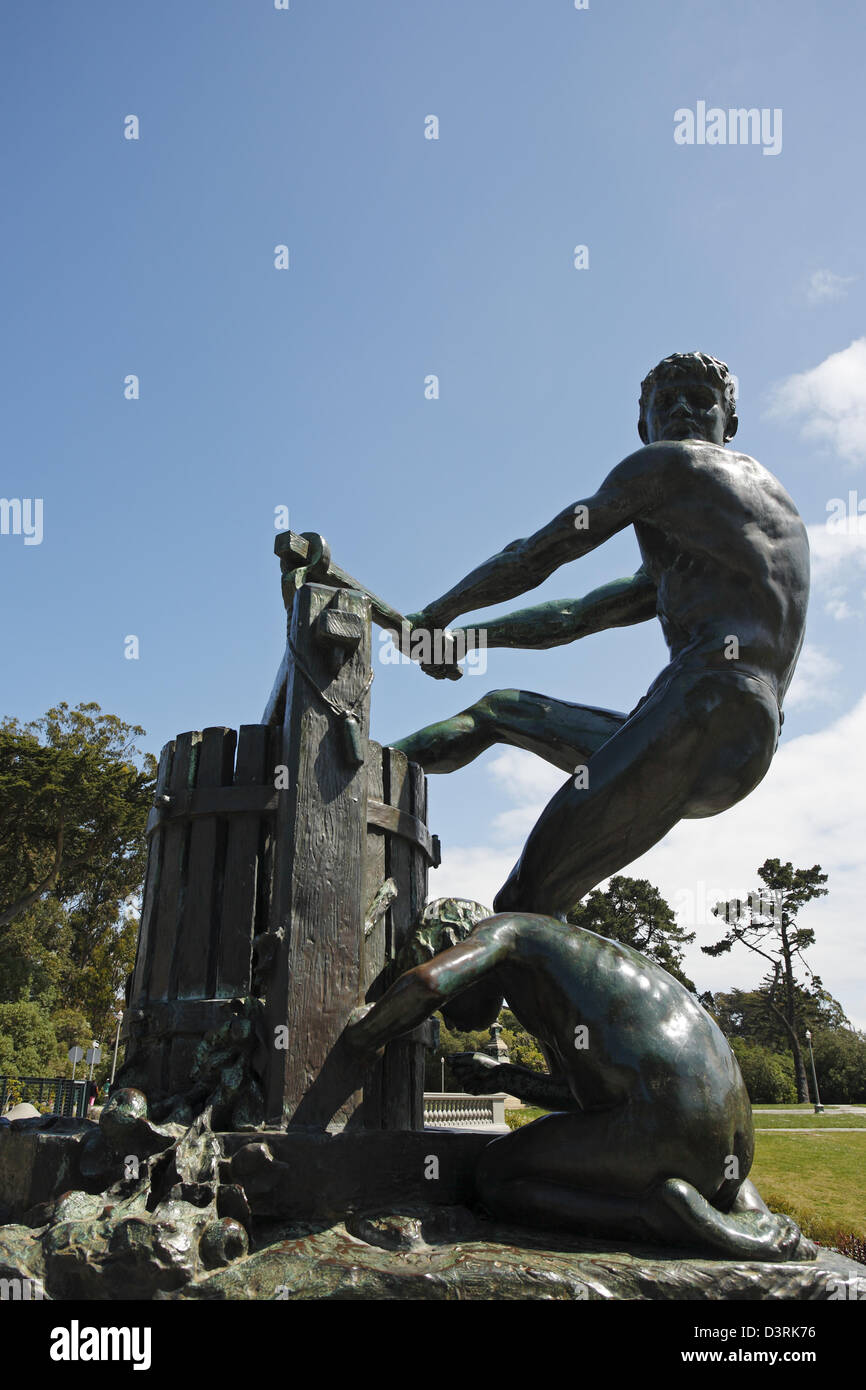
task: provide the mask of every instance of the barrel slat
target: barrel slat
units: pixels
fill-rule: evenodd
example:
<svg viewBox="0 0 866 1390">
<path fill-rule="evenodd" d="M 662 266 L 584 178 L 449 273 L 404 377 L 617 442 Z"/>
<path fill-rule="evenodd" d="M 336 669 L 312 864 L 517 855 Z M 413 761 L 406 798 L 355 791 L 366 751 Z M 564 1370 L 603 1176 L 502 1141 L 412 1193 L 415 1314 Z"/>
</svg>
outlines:
<svg viewBox="0 0 866 1390">
<path fill-rule="evenodd" d="M 225 826 L 216 815 L 198 817 L 190 827 L 182 910 L 169 984 L 169 998 L 182 1000 L 199 999 L 206 995 L 209 962 L 215 954 L 215 940 L 223 878 Z M 195 787 L 205 792 L 231 781 L 235 738 L 234 730 L 222 727 L 214 727 L 203 730 L 198 752 Z M 171 1042 L 167 1088 L 170 1093 L 177 1093 L 188 1083 L 198 1041 L 195 1036 L 175 1035 Z"/>
<path fill-rule="evenodd" d="M 163 831 L 159 827 L 150 838 L 137 948 L 137 952 L 129 1001 L 132 1006 L 149 995 L 149 980 L 158 920 L 156 912 L 164 850 Z M 167 794 L 175 748 L 175 740 L 171 740 L 161 749 L 154 800 L 159 804 L 160 798 Z"/>
<path fill-rule="evenodd" d="M 387 988 L 387 943 L 389 935 L 389 909 L 380 915 L 370 933 L 362 942 L 362 972 L 361 987 L 365 1001 L 374 1002 Z M 387 878 L 386 858 L 388 836 L 386 832 L 371 825 L 368 817 L 365 849 L 363 907 L 365 914 Z M 377 1129 L 383 1126 L 383 1062 L 379 1061 L 368 1072 L 363 1091 L 362 1121 L 364 1128 Z M 383 764 L 389 751 L 371 740 L 367 746 L 367 800 L 384 801 Z"/>
<path fill-rule="evenodd" d="M 228 838 L 225 857 L 225 873 L 218 949 L 215 976 L 211 990 L 214 997 L 228 998 L 248 995 L 250 991 L 252 941 L 255 933 L 261 827 L 261 817 L 253 813 L 232 816 L 228 823 Z M 274 767 L 269 765 L 270 733 L 268 725 L 242 725 L 239 733 L 234 787 L 274 785 Z"/>
<path fill-rule="evenodd" d="M 385 987 L 381 977 L 386 961 L 388 910 L 378 917 L 369 935 L 365 935 L 362 945 L 363 961 L 361 986 L 365 1000 L 371 1001 L 380 996 Z M 366 914 L 386 879 L 386 833 L 370 824 L 368 816 L 365 855 L 362 906 Z M 367 746 L 367 800 L 383 800 L 383 755 L 385 750 L 377 743 L 370 741 Z"/>
<path fill-rule="evenodd" d="M 388 943 L 389 967 L 387 979 L 390 984 L 394 977 L 393 965 L 408 937 L 412 924 L 412 847 L 409 841 L 399 835 L 388 835 L 386 857 L 387 874 L 396 882 L 398 894 L 389 911 L 390 927 Z M 409 1084 L 407 1044 L 395 1041 L 386 1048 L 382 1063 L 382 1124 L 385 1129 L 406 1129 L 412 1127 Z M 384 781 L 384 802 L 404 812 L 412 814 L 412 785 L 408 761 L 404 754 L 393 748 L 383 749 Z"/>
<path fill-rule="evenodd" d="M 417 1042 L 405 1041 L 398 1044 L 405 1057 L 408 1117 L 407 1128 L 423 1129 L 424 1085 L 426 1048 Z M 419 846 L 410 843 L 408 884 L 410 925 L 414 926 L 419 919 L 427 900 L 428 860 Z M 410 792 L 411 812 L 423 825 L 427 825 L 427 787 L 425 774 L 419 764 L 409 763 L 408 770 Z"/>
<path fill-rule="evenodd" d="M 215 952 L 224 861 L 225 826 L 216 815 L 198 817 L 191 825 L 184 908 L 175 955 L 170 997 L 185 999 L 208 997 L 208 965 Z M 231 784 L 236 736 L 234 730 L 223 727 L 212 727 L 204 730 L 201 737 L 195 786 L 198 792 Z"/>
<path fill-rule="evenodd" d="M 188 823 L 167 824 L 163 832 L 163 855 L 156 909 L 156 933 L 150 979 L 149 998 L 161 1000 L 168 999 L 173 960 L 183 912 L 189 829 Z M 179 734 L 175 742 L 175 750 L 167 794 L 186 791 L 194 785 L 197 757 L 202 734 L 198 730 Z"/>
</svg>

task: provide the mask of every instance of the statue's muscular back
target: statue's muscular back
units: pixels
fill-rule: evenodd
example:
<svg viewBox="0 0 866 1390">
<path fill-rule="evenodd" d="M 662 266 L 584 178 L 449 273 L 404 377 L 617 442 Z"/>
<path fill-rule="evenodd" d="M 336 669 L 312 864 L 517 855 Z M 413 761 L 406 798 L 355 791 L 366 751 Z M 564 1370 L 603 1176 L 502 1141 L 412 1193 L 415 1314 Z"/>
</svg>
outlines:
<svg viewBox="0 0 866 1390">
<path fill-rule="evenodd" d="M 709 1196 L 722 1184 L 725 1155 L 737 1155 L 740 1179 L 747 1177 L 754 1149 L 750 1102 L 735 1058 L 720 1029 L 684 986 L 655 962 L 622 944 L 533 913 L 496 916 L 476 929 L 472 941 L 490 944 L 491 955 L 497 956 L 496 978 L 517 1018 L 547 1049 L 584 1113 L 604 1113 L 615 1128 L 622 1126 L 624 1141 L 646 1123 L 652 1130 L 660 1175 L 680 1172 Z"/>
<path fill-rule="evenodd" d="M 806 529 L 792 501 L 778 480 L 751 457 L 701 440 L 652 443 L 627 460 L 632 482 L 644 496 L 634 525 L 643 557 L 643 566 L 657 584 L 659 618 L 673 659 L 753 673 L 771 684 L 781 703 L 791 677 L 803 639 L 809 588 L 809 553 Z M 738 652 L 732 664 L 730 637 L 737 638 Z"/>
</svg>

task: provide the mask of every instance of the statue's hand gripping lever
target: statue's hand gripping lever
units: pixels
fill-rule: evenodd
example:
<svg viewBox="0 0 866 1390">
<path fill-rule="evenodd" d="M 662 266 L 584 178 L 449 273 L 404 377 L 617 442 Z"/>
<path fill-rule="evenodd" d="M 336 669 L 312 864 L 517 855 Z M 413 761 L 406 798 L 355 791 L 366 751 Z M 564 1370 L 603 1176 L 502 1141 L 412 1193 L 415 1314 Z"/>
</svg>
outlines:
<svg viewBox="0 0 866 1390">
<path fill-rule="evenodd" d="M 416 661 L 426 673 L 438 679 L 459 680 L 463 673 L 457 663 L 454 639 L 450 633 L 429 634 L 424 631 L 425 637 L 432 637 L 432 650 L 430 641 L 414 641 L 411 621 L 382 600 L 354 578 L 332 562 L 329 544 L 319 533 L 296 533 L 286 530 L 275 537 L 274 550 L 281 563 L 283 595 L 287 608 L 293 601 L 295 591 L 308 581 L 358 591 L 370 599 L 372 616 L 375 622 L 394 635 L 396 645 L 409 658 Z"/>
</svg>

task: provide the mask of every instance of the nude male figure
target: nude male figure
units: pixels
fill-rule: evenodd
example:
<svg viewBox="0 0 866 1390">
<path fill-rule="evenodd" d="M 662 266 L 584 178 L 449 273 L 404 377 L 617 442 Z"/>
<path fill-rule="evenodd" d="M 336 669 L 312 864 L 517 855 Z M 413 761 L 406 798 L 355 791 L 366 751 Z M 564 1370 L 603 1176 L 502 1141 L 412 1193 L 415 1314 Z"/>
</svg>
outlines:
<svg viewBox="0 0 866 1390">
<path fill-rule="evenodd" d="M 736 432 L 734 384 L 725 363 L 700 353 L 672 355 L 657 365 L 642 384 L 639 431 L 645 446 L 614 467 L 595 494 L 565 510 L 531 537 L 512 542 L 421 613 L 410 615 L 414 631 L 446 630 L 457 615 L 525 593 L 631 524 L 643 558 L 638 573 L 577 599 L 545 604 L 500 617 L 473 621 L 490 645 L 545 648 L 570 642 L 595 631 L 659 618 L 672 659 L 630 715 L 566 702 L 519 690 L 493 691 L 468 709 L 395 744 L 429 773 L 459 769 L 497 741 L 531 750 L 568 773 L 585 766 L 585 776 L 571 777 L 545 808 L 509 878 L 494 900 L 494 909 L 564 914 L 598 883 L 648 851 L 681 819 L 716 815 L 748 795 L 765 776 L 778 743 L 783 701 L 802 645 L 809 588 L 809 556 L 806 530 L 790 497 L 775 477 L 749 456 L 724 448 Z"/>
<path fill-rule="evenodd" d="M 493 1216 L 536 1227 L 710 1249 L 729 1258 L 753 1260 L 814 1259 L 815 1248 L 788 1217 L 771 1214 L 748 1178 L 755 1147 L 750 1101 L 732 1050 L 715 1023 L 679 981 L 631 948 L 542 915 L 507 913 L 482 919 L 461 942 L 404 973 L 375 1005 L 358 1008 L 296 1114 L 294 1123 L 324 1125 L 362 1080 L 369 1065 L 387 1044 L 441 1008 L 450 1027 L 483 1028 L 498 1016 L 504 997 L 523 1026 L 540 1041 L 551 1070 L 550 1076 L 475 1054 L 450 1059 L 466 1089 L 476 1093 L 503 1089 L 555 1112 L 485 1146 L 475 1174 L 477 1194 Z"/>
</svg>

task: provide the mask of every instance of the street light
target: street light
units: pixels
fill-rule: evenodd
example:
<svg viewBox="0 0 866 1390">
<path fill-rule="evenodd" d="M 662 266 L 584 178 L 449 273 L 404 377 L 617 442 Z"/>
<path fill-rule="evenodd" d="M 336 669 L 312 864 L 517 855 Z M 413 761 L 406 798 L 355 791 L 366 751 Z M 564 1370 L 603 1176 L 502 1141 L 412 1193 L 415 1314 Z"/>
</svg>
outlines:
<svg viewBox="0 0 866 1390">
<path fill-rule="evenodd" d="M 114 1081 L 117 1062 L 118 1051 L 120 1032 L 123 1015 L 122 1011 L 118 1011 L 116 1015 L 117 1025 L 111 1076 L 109 1084 L 109 1089 L 114 1085 Z"/>
<path fill-rule="evenodd" d="M 811 1064 L 815 1094 L 814 1113 L 824 1113 L 824 1108 L 820 1101 L 820 1098 L 812 1046 L 812 1034 L 810 1030 L 806 1029 L 805 1035 L 809 1045 Z"/>
</svg>

